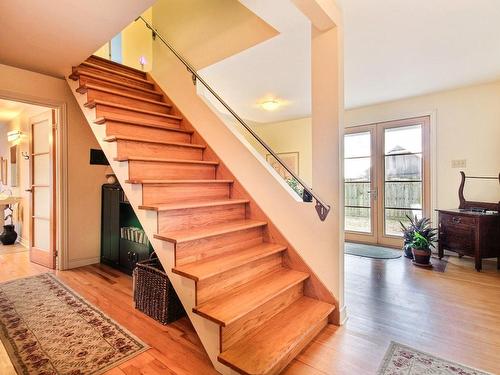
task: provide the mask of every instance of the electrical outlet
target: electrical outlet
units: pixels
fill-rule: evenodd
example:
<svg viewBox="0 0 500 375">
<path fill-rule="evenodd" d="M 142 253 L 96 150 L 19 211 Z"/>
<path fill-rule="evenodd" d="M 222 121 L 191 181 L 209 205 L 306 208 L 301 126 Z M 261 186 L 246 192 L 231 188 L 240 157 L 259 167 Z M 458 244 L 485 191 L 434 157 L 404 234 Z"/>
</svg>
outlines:
<svg viewBox="0 0 500 375">
<path fill-rule="evenodd" d="M 466 159 L 462 159 L 458 160 L 452 160 L 451 163 L 452 168 L 466 168 Z"/>
</svg>

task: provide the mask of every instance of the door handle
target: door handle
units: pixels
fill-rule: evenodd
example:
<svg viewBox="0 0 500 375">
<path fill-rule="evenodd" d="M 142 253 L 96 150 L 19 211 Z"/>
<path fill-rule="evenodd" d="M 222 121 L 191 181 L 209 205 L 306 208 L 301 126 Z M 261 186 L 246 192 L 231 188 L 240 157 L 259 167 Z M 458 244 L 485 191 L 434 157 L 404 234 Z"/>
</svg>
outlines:
<svg viewBox="0 0 500 375">
<path fill-rule="evenodd" d="M 25 189 L 26 192 L 28 192 L 32 193 L 33 191 L 33 189 L 31 188 L 29 189 Z"/>
</svg>

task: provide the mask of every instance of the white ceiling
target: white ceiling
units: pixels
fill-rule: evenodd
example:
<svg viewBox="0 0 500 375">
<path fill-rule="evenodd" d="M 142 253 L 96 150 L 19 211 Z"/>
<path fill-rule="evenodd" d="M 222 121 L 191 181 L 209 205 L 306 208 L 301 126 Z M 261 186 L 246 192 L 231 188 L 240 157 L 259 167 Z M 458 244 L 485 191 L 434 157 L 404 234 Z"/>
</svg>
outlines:
<svg viewBox="0 0 500 375">
<path fill-rule="evenodd" d="M 11 120 L 18 116 L 22 113 L 29 116 L 33 116 L 41 113 L 49 109 L 44 107 L 32 105 L 14 101 L 0 99 L 0 124 L 6 124 Z"/>
<path fill-rule="evenodd" d="M 76 65 L 80 63 L 120 31 L 146 9 L 151 6 L 154 0 L 66 0 L 62 1 L 44 0 L 5 1 L 0 1 L 0 63 L 61 77 L 68 73 L 72 65 Z"/>
<path fill-rule="evenodd" d="M 419 95 L 496 79 L 500 78 L 500 0 L 493 0 L 338 0 L 343 8 L 345 32 L 345 91 L 346 107 L 355 107 Z"/>
<path fill-rule="evenodd" d="M 500 0 L 338 0 L 344 12 L 345 40 L 345 108 L 351 108 L 500 79 Z M 242 117 L 257 122 L 272 122 L 308 116 L 311 109 L 309 24 L 303 15 L 287 0 L 239 0 L 279 31 L 280 35 L 202 70 L 202 74 Z M 257 104 L 267 97 L 275 97 L 288 101 L 287 105 L 274 112 L 265 112 Z"/>
</svg>

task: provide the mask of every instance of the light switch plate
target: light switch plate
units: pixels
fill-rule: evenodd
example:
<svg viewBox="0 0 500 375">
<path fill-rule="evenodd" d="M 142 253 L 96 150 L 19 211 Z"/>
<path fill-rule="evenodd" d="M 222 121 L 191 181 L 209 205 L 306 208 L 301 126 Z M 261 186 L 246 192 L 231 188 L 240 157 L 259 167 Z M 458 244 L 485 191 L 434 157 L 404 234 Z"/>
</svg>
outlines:
<svg viewBox="0 0 500 375">
<path fill-rule="evenodd" d="M 462 159 L 458 160 L 452 160 L 451 163 L 452 168 L 466 168 L 466 159 Z"/>
</svg>

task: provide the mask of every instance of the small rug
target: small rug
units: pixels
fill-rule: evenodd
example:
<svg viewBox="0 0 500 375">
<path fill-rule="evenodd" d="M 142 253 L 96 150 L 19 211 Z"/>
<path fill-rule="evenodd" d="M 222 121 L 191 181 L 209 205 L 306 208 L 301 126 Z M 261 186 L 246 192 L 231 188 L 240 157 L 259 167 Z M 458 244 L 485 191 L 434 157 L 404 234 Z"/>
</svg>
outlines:
<svg viewBox="0 0 500 375">
<path fill-rule="evenodd" d="M 34 375 L 95 375 L 100 374 L 117 365 L 148 349 L 147 345 L 87 302 L 55 278 L 52 274 L 46 273 L 39 275 L 7 282 L 0 284 L 0 338 L 18 374 Z"/>
<path fill-rule="evenodd" d="M 396 250 L 384 247 L 362 244 L 347 242 L 345 242 L 345 253 L 347 254 L 370 258 L 381 259 L 394 259 L 399 258 L 403 255 L 401 250 Z"/>
<path fill-rule="evenodd" d="M 391 342 L 390 346 L 376 375 L 492 375 L 492 374 L 478 370 L 425 353 L 404 345 L 395 342 Z"/>
</svg>

